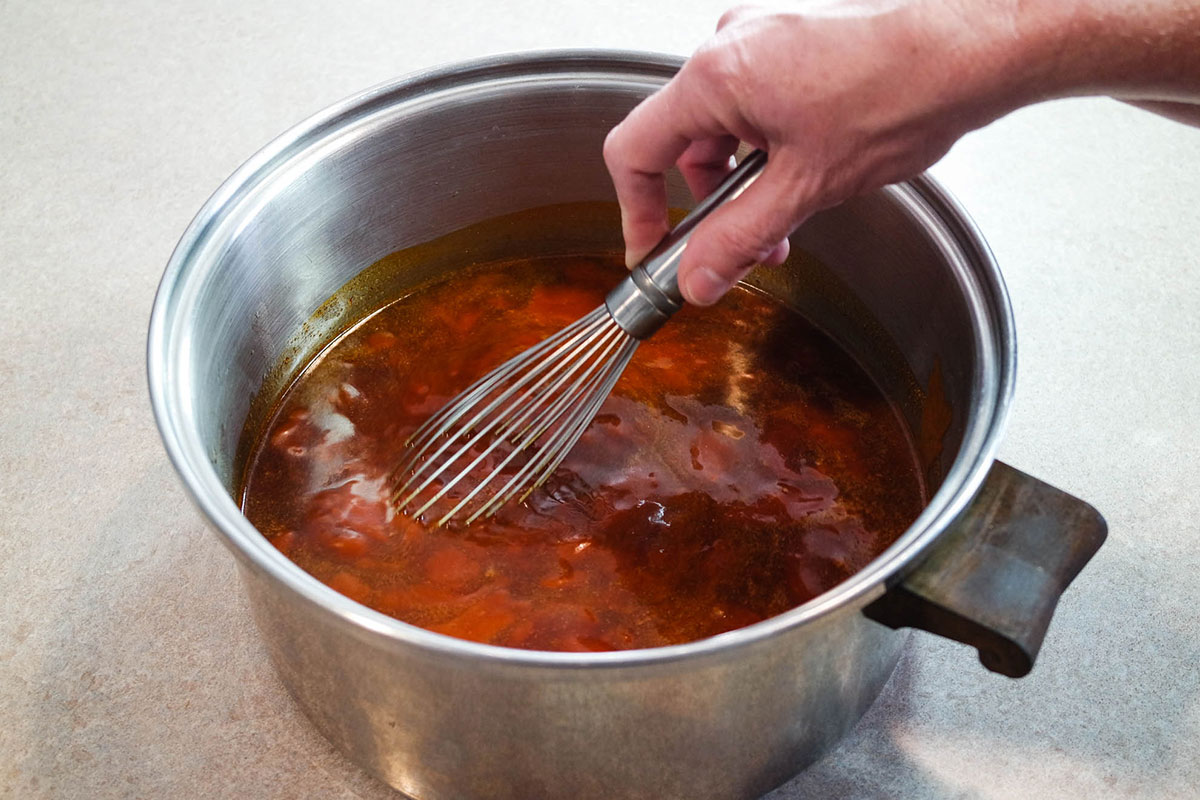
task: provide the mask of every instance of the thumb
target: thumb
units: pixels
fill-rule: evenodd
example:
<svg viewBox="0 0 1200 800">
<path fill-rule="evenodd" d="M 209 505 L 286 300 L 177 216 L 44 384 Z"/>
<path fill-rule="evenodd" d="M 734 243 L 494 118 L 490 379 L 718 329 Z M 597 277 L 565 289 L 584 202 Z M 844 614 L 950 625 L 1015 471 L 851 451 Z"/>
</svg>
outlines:
<svg viewBox="0 0 1200 800">
<path fill-rule="evenodd" d="M 705 306 L 713 304 L 758 263 L 780 263 L 786 255 L 786 238 L 810 213 L 807 191 L 799 172 L 790 169 L 773 155 L 762 175 L 738 197 L 716 210 L 696 228 L 682 256 L 679 272 L 680 290 L 690 304 Z"/>
</svg>

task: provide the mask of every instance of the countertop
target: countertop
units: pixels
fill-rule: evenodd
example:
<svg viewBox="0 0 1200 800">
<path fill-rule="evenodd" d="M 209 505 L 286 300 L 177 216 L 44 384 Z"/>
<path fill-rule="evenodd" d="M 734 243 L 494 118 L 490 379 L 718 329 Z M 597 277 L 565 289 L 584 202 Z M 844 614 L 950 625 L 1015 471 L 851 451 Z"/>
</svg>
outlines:
<svg viewBox="0 0 1200 800">
<path fill-rule="evenodd" d="M 611 47 L 691 53 L 729 1 L 434 3 L 246 1 L 81 3 L 3 3 L 0 35 L 0 534 L 0 794 L 15 797 L 398 797 L 331 749 L 299 712 L 275 676 L 251 622 L 233 560 L 189 502 L 165 455 L 149 409 L 144 366 L 145 328 L 156 285 L 174 244 L 204 200 L 237 165 L 291 124 L 363 88 L 426 66 L 492 53 L 554 47 Z M 986 672 L 968 648 L 918 633 L 880 700 L 838 749 L 768 797 L 774 800 L 809 798 L 1193 798 L 1200 783 L 1200 502 L 1195 491 L 1200 426 L 1200 129 L 1189 129 L 1105 99 L 1054 102 L 1019 112 L 965 138 L 933 171 L 967 207 L 993 248 L 1013 297 L 1019 341 L 1019 378 L 1002 459 L 1095 504 L 1110 524 L 1109 541 L 1064 596 L 1033 674 L 1017 681 Z"/>
</svg>

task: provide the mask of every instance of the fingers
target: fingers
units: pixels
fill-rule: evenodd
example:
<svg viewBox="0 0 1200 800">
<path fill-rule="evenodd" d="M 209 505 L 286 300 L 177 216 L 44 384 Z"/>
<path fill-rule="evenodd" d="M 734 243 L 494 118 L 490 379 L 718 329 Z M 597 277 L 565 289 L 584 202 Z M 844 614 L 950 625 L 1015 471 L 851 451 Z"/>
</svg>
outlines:
<svg viewBox="0 0 1200 800">
<path fill-rule="evenodd" d="M 731 25 L 735 24 L 744 19 L 762 14 L 765 9 L 760 6 L 747 4 L 737 6 L 729 9 L 720 16 L 716 29 L 718 32 Z"/>
<path fill-rule="evenodd" d="M 741 142 L 734 136 L 723 136 L 692 142 L 687 149 L 678 160 L 677 164 L 694 198 L 697 202 L 708 196 L 732 170 L 733 164 L 732 157 Z"/>
<path fill-rule="evenodd" d="M 713 304 L 756 264 L 779 264 L 788 256 L 787 236 L 811 213 L 806 199 L 810 196 L 802 182 L 801 173 L 775 161 L 771 161 L 760 178 L 739 197 L 717 210 L 696 229 L 682 258 L 679 274 L 681 292 L 689 303 L 704 306 Z"/>
<path fill-rule="evenodd" d="M 697 146 L 696 166 L 688 179 L 706 183 L 717 170 L 716 160 L 720 151 L 728 146 L 729 133 L 713 118 L 697 93 L 678 77 L 633 109 L 627 117 L 609 133 L 604 145 L 604 157 L 620 202 L 627 263 L 631 267 L 654 247 L 669 230 L 666 201 L 665 174 L 697 141 L 720 140 L 713 144 Z"/>
<path fill-rule="evenodd" d="M 735 137 L 727 136 L 693 142 L 677 163 L 694 198 L 698 201 L 710 195 L 732 170 L 733 164 L 732 157 L 741 142 Z M 790 252 L 789 242 L 786 238 L 776 244 L 766 256 L 760 259 L 758 263 L 771 266 L 782 264 Z"/>
<path fill-rule="evenodd" d="M 665 179 L 665 172 L 687 148 L 690 140 L 670 128 L 672 117 L 663 98 L 665 88 L 640 104 L 606 136 L 603 153 L 620 204 L 622 229 L 626 248 L 626 264 L 632 268 L 669 230 Z"/>
<path fill-rule="evenodd" d="M 762 266 L 778 266 L 784 263 L 787 259 L 790 253 L 790 239 L 784 238 L 774 246 L 768 255 L 758 262 Z"/>
<path fill-rule="evenodd" d="M 738 114 L 726 95 L 735 82 L 729 72 L 739 64 L 713 51 L 699 51 L 674 80 L 637 106 L 605 139 L 604 156 L 620 205 L 627 266 L 635 266 L 669 231 L 665 174 L 677 162 L 692 193 L 698 200 L 711 193 L 731 169 L 730 157 L 739 145 L 739 137 L 753 141 L 763 138 Z M 693 268 L 694 291 L 683 289 L 690 302 L 706 305 L 716 301 L 753 263 L 778 264 L 787 257 L 792 215 L 787 209 L 767 209 L 771 185 L 780 183 L 772 192 L 786 195 L 783 169 L 770 163 L 764 175 L 732 205 L 715 213 L 713 220 L 729 219 L 714 226 L 707 221 L 697 231 L 684 256 L 684 264 L 698 263 L 690 253 L 712 251 L 712 260 Z M 722 20 L 722 25 L 737 23 L 738 10 Z M 689 270 L 681 267 L 681 281 Z M 726 119 L 717 119 L 723 108 Z"/>
</svg>

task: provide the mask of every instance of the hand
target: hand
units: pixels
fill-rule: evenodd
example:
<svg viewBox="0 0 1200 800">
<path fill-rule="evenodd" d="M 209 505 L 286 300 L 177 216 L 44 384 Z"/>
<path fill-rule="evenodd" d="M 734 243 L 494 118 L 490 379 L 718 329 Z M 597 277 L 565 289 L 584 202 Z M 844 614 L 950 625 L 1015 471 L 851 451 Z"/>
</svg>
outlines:
<svg viewBox="0 0 1200 800">
<path fill-rule="evenodd" d="M 741 197 L 716 212 L 696 230 L 679 268 L 681 289 L 689 303 L 711 305 L 756 263 L 779 264 L 788 256 L 787 236 L 812 213 L 861 192 L 912 176 L 937 160 L 960 134 L 990 117 L 988 108 L 970 108 L 961 86 L 970 71 L 969 28 L 945 2 L 834 1 L 799 3 L 784 11 L 743 7 L 724 14 L 715 36 L 702 46 L 668 85 L 637 107 L 607 138 L 604 153 L 622 208 L 622 223 L 630 265 L 642 258 L 668 230 L 664 172 L 677 163 L 695 197 L 707 196 L 730 169 L 730 158 L 741 141 L 768 151 L 769 161 L 764 173 Z"/>
<path fill-rule="evenodd" d="M 638 106 L 606 139 L 604 154 L 620 201 L 628 264 L 636 264 L 668 230 L 664 172 L 677 163 L 694 196 L 705 197 L 730 169 L 730 157 L 741 141 L 769 152 L 769 162 L 762 176 L 739 198 L 716 212 L 696 230 L 680 264 L 680 288 L 689 303 L 711 305 L 756 263 L 777 264 L 787 258 L 787 236 L 810 215 L 856 194 L 913 176 L 939 159 L 960 136 L 1021 105 L 1057 95 L 1122 92 L 1137 98 L 1191 99 L 1200 94 L 1200 7 L 1191 0 L 959 0 L 811 0 L 776 9 L 743 7 L 724 14 L 717 31 L 664 88 Z"/>
</svg>

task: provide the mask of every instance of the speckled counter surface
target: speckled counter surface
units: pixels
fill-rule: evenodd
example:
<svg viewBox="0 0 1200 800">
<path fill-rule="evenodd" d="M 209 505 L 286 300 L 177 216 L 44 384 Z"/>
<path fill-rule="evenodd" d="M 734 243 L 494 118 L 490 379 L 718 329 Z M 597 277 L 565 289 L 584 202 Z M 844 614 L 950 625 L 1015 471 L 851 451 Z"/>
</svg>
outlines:
<svg viewBox="0 0 1200 800">
<path fill-rule="evenodd" d="M 232 559 L 190 505 L 162 450 L 147 402 L 143 355 L 146 324 L 157 281 L 175 242 L 206 197 L 240 162 L 292 123 L 362 88 L 426 66 L 491 53 L 536 48 L 598 46 L 689 53 L 710 30 L 726 2 L 335 2 L 42 3 L 17 0 L 0 5 L 0 619 L 0 795 L 16 797 L 399 797 L 334 752 L 298 712 L 273 673 L 250 620 Z M 1109 520 L 1110 540 L 1065 596 L 1033 674 L 1019 682 L 991 675 L 967 648 L 918 634 L 881 700 L 836 751 L 769 797 L 773 800 L 808 798 L 1184 798 L 1200 792 L 1200 507 L 1196 494 L 1200 420 L 1200 133 L 1106 100 L 1078 100 L 1028 109 L 967 138 L 934 170 L 979 222 L 1004 271 L 1015 308 L 1020 351 L 1018 387 L 1001 458 L 1095 504 Z"/>
</svg>

